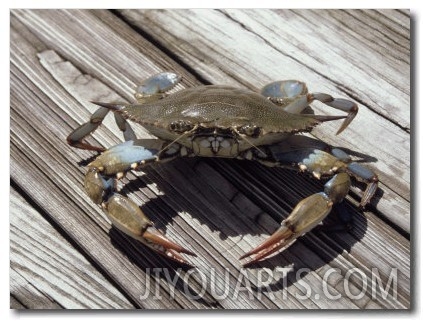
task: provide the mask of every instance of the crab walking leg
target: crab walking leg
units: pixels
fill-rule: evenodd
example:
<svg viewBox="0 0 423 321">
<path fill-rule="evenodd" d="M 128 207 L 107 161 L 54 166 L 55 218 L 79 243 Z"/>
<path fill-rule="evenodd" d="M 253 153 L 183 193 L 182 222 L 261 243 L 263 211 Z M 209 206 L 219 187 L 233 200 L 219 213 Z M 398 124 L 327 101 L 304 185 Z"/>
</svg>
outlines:
<svg viewBox="0 0 423 321">
<path fill-rule="evenodd" d="M 328 94 L 320 93 L 309 93 L 305 84 L 299 81 L 293 80 L 287 80 L 283 81 L 279 81 L 268 84 L 261 90 L 261 94 L 265 96 L 274 103 L 283 107 L 285 111 L 298 114 L 302 112 L 307 106 L 315 100 L 317 100 L 331 107 L 348 113 L 348 114 L 341 126 L 338 130 L 336 134 L 339 134 L 348 126 L 358 113 L 358 108 L 357 104 L 349 100 L 340 98 L 335 98 Z"/>
<path fill-rule="evenodd" d="M 191 266 L 179 253 L 183 253 L 191 255 L 195 254 L 175 243 L 167 239 L 161 232 L 154 228 L 153 224 L 135 203 L 128 198 L 114 191 L 114 177 L 119 178 L 123 177 L 126 172 L 132 169 L 137 169 L 149 163 L 160 160 L 158 154 L 164 142 L 156 140 L 138 140 L 136 141 L 129 141 L 115 146 L 107 150 L 88 165 L 89 169 L 85 177 L 84 187 L 88 195 L 96 204 L 100 204 L 108 217 L 114 226 L 124 233 L 140 241 L 155 251 L 162 255 L 184 264 Z M 141 146 L 140 144 L 149 146 Z"/>
<path fill-rule="evenodd" d="M 68 144 L 74 147 L 101 152 L 105 150 L 103 147 L 91 145 L 83 141 L 84 138 L 96 130 L 101 124 L 110 109 L 101 107 L 93 113 L 88 122 L 81 125 L 68 135 L 67 140 Z M 125 120 L 121 114 L 115 113 L 115 120 L 119 128 L 123 133 L 125 141 L 131 140 L 135 140 L 136 138 L 135 134 L 129 123 Z"/>
<path fill-rule="evenodd" d="M 334 203 L 338 203 L 344 199 L 348 192 L 350 187 L 350 179 L 348 173 L 339 173 L 326 183 L 324 187 L 324 192 L 317 193 L 310 196 L 299 202 L 290 215 L 281 223 L 281 227 L 265 241 L 261 244 L 241 257 L 240 260 L 251 256 L 251 259 L 243 265 L 244 267 L 257 262 L 290 245 L 299 237 L 306 233 L 321 223 L 331 210 Z"/>
<path fill-rule="evenodd" d="M 90 118 L 88 122 L 81 125 L 70 133 L 67 138 L 67 143 L 73 147 L 101 152 L 105 150 L 103 147 L 95 146 L 91 145 L 87 143 L 83 142 L 83 139 L 98 128 L 107 114 L 109 110 L 105 108 L 101 107 L 94 112 Z"/>
<path fill-rule="evenodd" d="M 318 140 L 304 136 L 292 136 L 280 145 L 274 145 L 267 148 L 270 160 L 258 160 L 268 166 L 276 166 L 306 171 L 312 174 L 315 178 L 319 179 L 326 176 L 331 176 L 339 172 L 345 172 L 359 181 L 368 184 L 363 194 L 360 203 L 360 207 L 365 207 L 370 201 L 374 195 L 378 187 L 378 178 L 376 174 L 366 167 L 356 162 L 353 162 L 350 156 L 345 152 L 338 148 L 334 148 Z"/>
<path fill-rule="evenodd" d="M 316 140 L 316 146 L 312 144 L 314 139 L 302 136 L 294 136 L 286 140 L 286 144 L 267 146 L 266 151 L 266 158 L 257 158 L 255 159 L 266 165 L 272 167 L 282 167 L 312 174 L 316 179 L 320 179 L 322 177 L 329 177 L 339 172 L 346 172 L 347 170 L 348 164 L 330 153 L 320 149 L 326 145 Z"/>
<path fill-rule="evenodd" d="M 367 184 L 366 190 L 364 192 L 360 202 L 360 208 L 364 208 L 370 201 L 373 197 L 378 188 L 378 176 L 373 172 L 369 169 L 355 162 L 353 162 L 348 165 L 347 172 L 354 176 L 357 180 L 363 182 Z"/>
<path fill-rule="evenodd" d="M 366 184 L 367 185 L 360 202 L 360 208 L 364 208 L 370 201 L 373 197 L 378 188 L 378 176 L 372 171 L 368 168 L 356 162 L 353 162 L 348 154 L 342 150 L 338 148 L 330 148 L 331 154 L 341 161 L 348 165 L 345 170 L 350 176 L 352 176 L 357 180 Z"/>
<path fill-rule="evenodd" d="M 322 93 L 312 93 L 307 95 L 307 97 L 310 103 L 315 100 L 317 100 L 329 106 L 334 108 L 348 113 L 348 114 L 341 126 L 338 130 L 336 134 L 337 135 L 341 133 L 352 121 L 358 113 L 358 108 L 357 104 L 349 100 L 340 98 L 333 98 L 331 95 Z"/>
<path fill-rule="evenodd" d="M 96 130 L 101 124 L 107 114 L 111 110 L 118 110 L 126 106 L 122 104 L 115 104 L 96 102 L 91 102 L 102 107 L 95 111 L 88 122 L 83 124 L 74 130 L 67 138 L 68 144 L 74 147 L 101 152 L 106 151 L 103 147 L 91 145 L 83 141 L 84 138 Z M 158 74 L 147 79 L 138 87 L 135 96 L 139 103 L 145 103 L 163 98 L 165 96 L 161 94 L 173 88 L 181 79 L 181 77 L 173 73 L 166 72 Z M 135 134 L 132 128 L 123 116 L 118 113 L 114 113 L 115 121 L 119 128 L 123 133 L 125 141 L 136 140 Z"/>
</svg>

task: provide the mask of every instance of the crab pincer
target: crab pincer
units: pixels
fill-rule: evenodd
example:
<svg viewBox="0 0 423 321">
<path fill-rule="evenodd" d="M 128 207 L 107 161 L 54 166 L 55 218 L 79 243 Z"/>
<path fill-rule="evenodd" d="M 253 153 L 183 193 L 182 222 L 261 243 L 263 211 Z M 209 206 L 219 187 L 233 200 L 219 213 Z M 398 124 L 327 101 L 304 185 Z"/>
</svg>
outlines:
<svg viewBox="0 0 423 321">
<path fill-rule="evenodd" d="M 183 253 L 196 256 L 194 253 L 175 243 L 166 238 L 162 233 L 153 226 L 153 224 L 136 204 L 128 198 L 117 193 L 114 193 L 107 201 L 102 204 L 105 211 L 108 217 L 112 222 L 114 226 L 122 232 L 143 243 L 158 253 L 175 261 L 192 267 L 192 265 L 179 254 Z"/>
<path fill-rule="evenodd" d="M 350 179 L 348 174 L 344 173 L 339 173 L 326 183 L 324 188 L 324 192 L 314 194 L 300 201 L 289 216 L 282 222 L 280 227 L 267 239 L 257 247 L 240 257 L 240 260 L 254 255 L 250 260 L 243 264 L 244 267 L 248 266 L 268 257 L 272 254 L 288 247 L 299 237 L 312 229 L 322 222 L 324 218 L 328 215 L 332 208 L 333 204 L 342 201 L 348 193 L 350 186 Z"/>
<path fill-rule="evenodd" d="M 135 202 L 115 191 L 115 179 L 112 175 L 119 177 L 123 177 L 124 173 L 145 161 L 154 161 L 154 149 L 148 149 L 138 146 L 133 141 L 129 141 L 112 148 L 105 152 L 93 162 L 89 164 L 90 168 L 85 177 L 84 186 L 88 195 L 95 203 L 100 204 L 107 216 L 115 227 L 122 232 L 141 242 L 158 253 L 177 262 L 192 267 L 192 265 L 179 254 L 183 253 L 195 256 L 194 253 L 175 243 L 166 238 L 161 232 L 154 227 L 152 222 L 147 217 Z M 123 146 L 128 153 L 122 153 Z"/>
</svg>

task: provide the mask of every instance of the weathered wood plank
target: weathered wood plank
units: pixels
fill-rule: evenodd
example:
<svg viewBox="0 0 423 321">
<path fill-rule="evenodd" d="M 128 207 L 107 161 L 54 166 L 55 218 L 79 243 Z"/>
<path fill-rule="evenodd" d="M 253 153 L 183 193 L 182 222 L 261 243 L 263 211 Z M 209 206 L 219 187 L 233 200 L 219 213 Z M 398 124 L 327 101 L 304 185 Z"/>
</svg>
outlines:
<svg viewBox="0 0 423 321">
<path fill-rule="evenodd" d="M 117 289 L 108 281 L 79 253 L 34 209 L 13 189 L 11 189 L 10 200 L 10 222 L 11 294 L 28 309 L 47 308 L 119 308 L 129 308 L 133 307 Z M 103 295 L 108 292 L 108 296 Z"/>
<path fill-rule="evenodd" d="M 383 197 L 373 202 L 379 212 L 405 231 L 410 231 L 410 137 L 409 133 L 410 123 L 410 39 L 409 35 L 410 21 L 409 15 L 392 10 L 373 11 L 369 10 L 261 10 L 130 10 L 121 12 L 123 16 L 183 62 L 196 68 L 201 77 L 212 83 L 222 83 L 253 88 L 259 88 L 266 83 L 280 79 L 300 79 L 308 84 L 310 90 L 330 93 L 335 96 L 352 98 L 360 104 L 360 111 L 356 119 L 341 136 L 333 136 L 338 124 L 325 124 L 314 131 L 315 135 L 329 143 L 363 154 L 369 160 L 374 159 L 369 165 L 380 177 Z M 328 108 L 317 107 L 318 113 L 328 113 Z"/>
<path fill-rule="evenodd" d="M 10 300 L 10 308 L 13 309 L 61 309 L 61 307 L 58 303 L 54 301 L 48 296 L 50 291 L 42 292 L 28 280 L 22 276 L 12 268 L 10 270 L 10 276 L 11 280 L 10 285 L 10 291 L 11 295 Z"/>
<path fill-rule="evenodd" d="M 23 309 L 27 308 L 26 307 L 14 297 L 11 294 L 10 296 L 10 309 L 18 310 Z"/>
<path fill-rule="evenodd" d="M 409 278 L 409 241 L 382 222 L 370 211 L 361 217 L 350 204 L 347 208 L 358 216 L 356 229 L 349 233 L 310 233 L 286 252 L 260 264 L 262 268 L 241 270 L 237 260 L 240 255 L 257 243 L 277 227 L 281 217 L 286 216 L 298 199 L 322 187 L 294 174 L 250 164 L 221 160 L 180 160 L 148 169 L 138 180 L 130 173 L 126 191 L 170 238 L 196 252 L 199 256 L 190 260 L 198 267 L 192 274 L 177 269 L 170 263 L 115 231 L 109 231 L 110 225 L 102 213 L 85 195 L 82 185 L 84 170 L 77 163 L 93 154 L 83 151 L 76 151 L 63 144 L 66 135 L 79 124 L 87 120 L 94 108 L 87 102 L 91 100 L 130 99 L 135 82 L 163 69 L 174 70 L 182 74 L 186 79 L 182 86 L 198 84 L 190 74 L 110 13 L 102 11 L 12 11 L 11 41 L 11 138 L 11 177 L 78 245 L 126 294 L 140 308 L 363 308 L 367 307 L 406 308 L 410 303 Z M 369 286 L 359 300 L 351 300 L 343 286 L 346 273 L 355 267 L 364 272 L 367 285 L 376 283 L 372 280 L 371 267 L 380 268 L 379 273 L 385 285 L 398 262 L 400 273 L 397 280 L 399 291 L 384 298 L 380 286 L 374 299 Z M 106 146 L 116 143 L 120 135 L 112 121 L 108 119 L 93 139 Z M 202 290 L 203 274 L 210 283 L 202 298 L 198 300 L 185 296 L 185 288 Z M 166 275 L 151 275 L 150 267 L 165 267 L 171 278 L 180 278 L 175 286 Z M 299 299 L 298 295 L 304 294 L 304 283 L 310 286 L 313 296 Z M 342 296 L 337 300 L 329 300 L 324 294 L 324 289 Z M 360 279 L 352 277 L 349 286 L 361 289 Z M 154 300 L 156 285 L 164 300 Z M 327 281 L 325 276 L 332 267 L 337 268 Z M 140 296 L 148 288 L 151 292 L 143 300 Z M 251 292 L 245 290 L 247 281 L 254 287 Z M 285 278 L 281 267 L 288 267 L 289 272 Z M 228 289 L 229 295 L 220 297 L 216 292 L 221 293 Z M 391 248 L 382 247 L 391 242 Z"/>
</svg>

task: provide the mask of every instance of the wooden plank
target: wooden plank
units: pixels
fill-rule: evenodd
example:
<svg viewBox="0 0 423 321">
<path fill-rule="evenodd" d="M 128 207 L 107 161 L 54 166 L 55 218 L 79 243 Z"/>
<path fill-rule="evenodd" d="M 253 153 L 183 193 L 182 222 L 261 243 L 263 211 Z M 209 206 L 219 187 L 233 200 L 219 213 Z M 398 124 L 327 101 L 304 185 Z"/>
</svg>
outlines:
<svg viewBox="0 0 423 321">
<path fill-rule="evenodd" d="M 10 196 L 10 236 L 11 252 L 10 256 L 11 274 L 11 294 L 27 308 L 33 309 L 58 308 L 101 308 L 105 309 L 116 308 L 133 308 L 132 304 L 108 281 L 76 250 L 44 219 L 42 215 L 33 208 L 12 188 Z M 110 293 L 105 297 L 103 293 Z"/>
<path fill-rule="evenodd" d="M 237 258 L 272 232 L 300 198 L 322 188 L 317 184 L 295 174 L 229 160 L 181 160 L 147 169 L 137 179 L 131 174 L 124 181 L 128 193 L 170 238 L 198 253 L 199 257 L 190 259 L 196 266 L 195 270 L 183 271 L 112 229 L 101 211 L 85 195 L 82 185 L 84 170 L 77 162 L 93 155 L 85 151 L 76 151 L 62 143 L 72 128 L 85 121 L 94 109 L 88 100 L 129 99 L 137 81 L 163 69 L 175 70 L 186 78 L 181 87 L 198 83 L 193 76 L 110 13 L 103 11 L 73 11 L 13 10 L 11 38 L 11 177 L 92 260 L 119 286 L 137 307 L 154 308 L 362 308 L 370 307 L 407 308 L 410 303 L 409 241 L 391 227 L 383 223 L 370 211 L 360 215 L 349 202 L 348 209 L 359 217 L 353 232 L 328 234 L 313 232 L 300 240 L 290 249 L 252 269 L 241 270 Z M 359 268 L 369 286 L 359 300 L 352 300 L 343 286 L 346 274 L 354 267 Z M 108 119 L 92 140 L 109 147 L 117 142 L 120 135 L 113 122 Z M 384 286 L 399 261 L 398 291 L 385 296 L 373 277 L 371 267 L 378 268 Z M 309 285 L 313 295 L 300 300 L 297 295 L 304 294 L 304 284 Z M 342 296 L 335 301 L 325 297 L 324 289 Z M 349 281 L 351 287 L 362 289 L 360 279 L 356 277 Z M 207 281 L 207 288 L 200 299 L 193 299 L 192 294 L 203 292 L 203 280 Z M 163 267 L 161 274 L 153 275 L 151 267 Z M 375 283 L 376 297 L 372 298 L 371 287 Z M 145 298 L 140 298 L 146 289 L 151 290 Z M 324 277 L 336 267 L 329 280 Z M 157 293 L 163 296 L 162 300 L 154 299 Z M 393 244 L 390 248 L 382 247 L 386 243 Z M 230 294 L 218 296 L 227 289 Z M 141 136 L 146 135 L 145 131 L 139 130 Z M 185 295 L 190 288 L 191 297 Z"/>
<path fill-rule="evenodd" d="M 187 65 L 194 66 L 197 73 L 208 82 L 244 86 L 252 89 L 259 88 L 269 82 L 280 79 L 299 79 L 307 83 L 310 90 L 330 93 L 334 96 L 351 98 L 360 104 L 360 112 L 354 121 L 341 136 L 333 136 L 339 123 L 327 124 L 315 129 L 314 134 L 329 143 L 360 153 L 370 162 L 369 166 L 379 175 L 383 194 L 372 202 L 381 214 L 405 231 L 410 232 L 410 137 L 409 133 L 410 123 L 410 40 L 409 33 L 410 23 L 409 12 L 360 10 L 200 10 L 125 10 L 120 13 L 129 21 Z M 331 111 L 318 105 L 317 112 L 326 114 Z"/>
<path fill-rule="evenodd" d="M 10 308 L 13 309 L 60 309 L 61 307 L 58 303 L 51 299 L 48 295 L 49 291 L 45 293 L 42 292 L 28 280 L 26 279 L 16 271 L 12 267 L 10 270 L 10 276 L 11 280 L 10 285 Z M 13 259 L 13 256 L 10 257 Z"/>
<path fill-rule="evenodd" d="M 11 294 L 10 299 L 10 309 L 13 309 L 17 310 L 21 309 L 25 309 L 25 306 L 14 297 Z"/>
</svg>

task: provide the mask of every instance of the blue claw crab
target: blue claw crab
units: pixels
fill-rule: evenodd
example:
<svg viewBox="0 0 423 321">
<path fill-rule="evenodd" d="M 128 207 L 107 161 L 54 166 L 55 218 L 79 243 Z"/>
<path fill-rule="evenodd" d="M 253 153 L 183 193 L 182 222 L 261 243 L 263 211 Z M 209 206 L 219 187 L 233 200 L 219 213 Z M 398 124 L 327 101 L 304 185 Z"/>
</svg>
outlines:
<svg viewBox="0 0 423 321">
<path fill-rule="evenodd" d="M 350 189 L 350 175 L 367 184 L 360 204 L 363 208 L 370 200 L 377 189 L 378 179 L 372 171 L 352 161 L 344 151 L 329 146 L 320 141 L 296 134 L 311 131 L 313 127 L 323 122 L 344 119 L 337 133 L 342 132 L 354 118 L 358 111 L 357 105 L 349 100 L 335 98 L 324 93 L 309 93 L 304 83 L 293 80 L 279 81 L 268 84 L 259 93 L 227 86 L 209 85 L 185 89 L 170 95 L 165 94 L 181 80 L 177 74 L 167 72 L 158 74 L 144 81 L 135 94 L 137 104 L 120 104 L 92 102 L 100 107 L 91 117 L 89 121 L 72 132 L 66 141 L 74 147 L 102 152 L 97 158 L 89 164 L 84 184 L 86 192 L 95 203 L 100 204 L 111 221 L 118 229 L 143 243 L 157 252 L 178 262 L 191 265 L 180 253 L 196 255 L 190 251 L 167 239 L 153 224 L 135 203 L 115 190 L 115 179 L 120 179 L 130 170 L 136 171 L 152 163 L 168 161 L 177 157 L 189 157 L 193 156 L 234 158 L 257 161 L 268 166 L 284 167 L 310 173 L 316 178 L 330 178 L 324 186 L 324 190 L 300 201 L 287 218 L 283 220 L 279 229 L 259 246 L 242 256 L 240 260 L 248 258 L 244 266 L 264 259 L 276 252 L 285 249 L 300 236 L 317 226 L 330 212 L 334 203 L 342 202 Z M 125 138 L 125 142 L 107 149 L 86 143 L 82 139 L 97 129 L 110 109 L 114 112 L 116 121 Z M 333 108 L 347 113 L 343 116 L 332 116 L 305 114 L 306 109 L 315 99 Z M 141 124 L 158 139 L 137 139 L 127 119 Z"/>
</svg>

